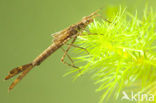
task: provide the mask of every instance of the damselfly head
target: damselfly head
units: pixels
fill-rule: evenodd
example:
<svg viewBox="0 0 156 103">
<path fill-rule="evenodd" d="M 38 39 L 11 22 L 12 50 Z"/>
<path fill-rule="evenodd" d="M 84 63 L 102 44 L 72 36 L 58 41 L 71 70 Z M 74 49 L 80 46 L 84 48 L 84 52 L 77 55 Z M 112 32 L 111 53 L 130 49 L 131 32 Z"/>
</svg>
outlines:
<svg viewBox="0 0 156 103">
<path fill-rule="evenodd" d="M 87 25 L 91 23 L 92 21 L 93 23 L 93 19 L 87 16 L 85 17 L 83 17 L 82 22 L 83 24 Z"/>
<path fill-rule="evenodd" d="M 98 11 L 99 13 L 99 9 L 95 11 L 96 12 L 91 13 L 91 15 L 83 17 L 82 22 L 86 25 L 91 24 L 89 23 L 93 22 L 93 19 L 98 16 L 99 16 Z"/>
</svg>

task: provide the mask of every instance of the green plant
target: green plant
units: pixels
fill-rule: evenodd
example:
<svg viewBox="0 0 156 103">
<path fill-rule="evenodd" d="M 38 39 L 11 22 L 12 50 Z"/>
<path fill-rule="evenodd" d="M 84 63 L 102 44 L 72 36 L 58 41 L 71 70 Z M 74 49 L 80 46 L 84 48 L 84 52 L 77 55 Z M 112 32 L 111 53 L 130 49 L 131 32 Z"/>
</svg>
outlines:
<svg viewBox="0 0 156 103">
<path fill-rule="evenodd" d="M 119 9 L 119 12 L 112 17 L 109 24 L 106 20 L 94 20 L 94 22 L 89 25 L 87 30 L 83 32 L 84 35 L 79 37 L 76 44 L 84 48 L 86 48 L 89 53 L 88 55 L 84 50 L 76 49 L 76 53 L 77 51 L 81 55 L 73 59 L 78 63 L 84 63 L 80 67 L 81 72 L 77 72 L 77 69 L 73 69 L 67 74 L 76 72 L 75 76 L 74 74 L 75 79 L 87 73 L 91 74 L 94 80 L 96 80 L 95 84 L 99 84 L 99 88 L 95 91 L 104 91 L 100 101 L 101 103 L 104 99 L 108 99 L 111 96 L 118 98 L 121 91 L 127 88 L 130 88 L 134 86 L 141 92 L 146 92 L 156 94 L 155 90 L 156 80 L 156 45 L 153 43 L 156 43 L 156 16 L 151 9 L 146 8 L 142 17 L 139 18 L 136 11 L 135 16 L 134 16 L 126 11 L 126 9 Z M 111 94 L 114 93 L 114 95 Z"/>
</svg>

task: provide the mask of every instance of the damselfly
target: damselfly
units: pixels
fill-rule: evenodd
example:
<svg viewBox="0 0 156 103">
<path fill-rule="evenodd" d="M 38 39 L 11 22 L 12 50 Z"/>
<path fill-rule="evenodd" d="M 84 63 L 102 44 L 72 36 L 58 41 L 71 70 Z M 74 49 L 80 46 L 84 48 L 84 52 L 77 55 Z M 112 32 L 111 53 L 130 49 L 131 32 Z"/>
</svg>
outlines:
<svg viewBox="0 0 156 103">
<path fill-rule="evenodd" d="M 91 15 L 83 17 L 81 21 L 77 23 L 72 25 L 61 31 L 56 33 L 53 35 L 54 39 L 52 44 L 37 57 L 30 63 L 13 69 L 9 72 L 8 76 L 6 76 L 5 80 L 7 80 L 20 73 L 21 73 L 13 82 L 10 86 L 9 89 L 10 91 L 30 70 L 36 66 L 40 65 L 43 61 L 58 49 L 63 45 L 67 43 L 70 39 L 73 39 L 71 43 L 70 45 L 69 43 L 67 50 L 65 50 L 63 49 L 65 53 L 64 54 L 61 60 L 64 63 L 74 67 L 77 68 L 75 65 L 67 63 L 64 61 L 64 57 L 67 55 L 69 58 L 70 60 L 70 58 L 67 54 L 67 53 L 72 45 L 75 41 L 77 37 L 77 36 L 81 35 L 81 34 L 85 29 L 88 25 L 88 24 L 92 23 L 94 18 L 97 16 L 98 16 L 97 11 L 95 13 L 94 11 Z"/>
</svg>

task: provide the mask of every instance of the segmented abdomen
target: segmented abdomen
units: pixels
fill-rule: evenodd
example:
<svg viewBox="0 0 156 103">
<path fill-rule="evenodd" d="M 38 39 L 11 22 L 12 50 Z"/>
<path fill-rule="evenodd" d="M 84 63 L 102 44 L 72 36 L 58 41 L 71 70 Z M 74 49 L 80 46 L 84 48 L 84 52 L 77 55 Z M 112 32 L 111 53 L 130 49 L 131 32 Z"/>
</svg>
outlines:
<svg viewBox="0 0 156 103">
<path fill-rule="evenodd" d="M 33 60 L 32 64 L 33 66 L 40 65 L 41 62 L 43 61 L 54 52 L 64 44 L 60 42 L 55 42 L 52 44 L 45 50 L 37 57 Z"/>
</svg>

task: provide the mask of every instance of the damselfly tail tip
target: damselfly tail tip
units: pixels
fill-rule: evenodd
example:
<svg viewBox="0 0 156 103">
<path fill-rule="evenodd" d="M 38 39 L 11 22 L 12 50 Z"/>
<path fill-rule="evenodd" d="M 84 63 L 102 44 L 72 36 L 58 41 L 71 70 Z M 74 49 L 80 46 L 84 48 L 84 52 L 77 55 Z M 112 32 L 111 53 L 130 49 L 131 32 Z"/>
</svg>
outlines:
<svg viewBox="0 0 156 103">
<path fill-rule="evenodd" d="M 13 85 L 10 85 L 9 89 L 8 87 L 8 92 L 9 92 L 13 89 L 15 85 L 11 84 Z"/>
<path fill-rule="evenodd" d="M 8 80 L 10 78 L 9 74 L 8 76 L 6 76 L 4 80 Z"/>
<path fill-rule="evenodd" d="M 9 86 L 8 91 L 9 94 L 11 90 L 11 89 Z"/>
<path fill-rule="evenodd" d="M 7 80 L 20 73 L 21 72 L 22 72 L 13 82 L 10 86 L 8 90 L 9 91 L 11 91 L 22 78 L 30 71 L 33 67 L 32 63 L 27 64 L 16 68 L 15 68 L 9 72 L 8 76 L 6 76 L 4 80 Z"/>
<path fill-rule="evenodd" d="M 14 87 L 9 87 L 8 89 L 8 93 L 10 93 Z"/>
<path fill-rule="evenodd" d="M 22 65 L 24 66 L 17 67 L 11 70 L 7 76 L 6 75 L 5 80 L 7 80 L 18 74 L 22 72 L 29 67 L 32 66 L 32 63 L 28 63 L 30 64 Z"/>
</svg>

